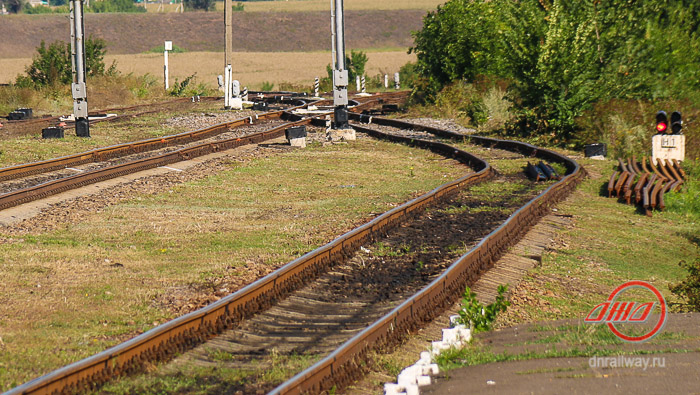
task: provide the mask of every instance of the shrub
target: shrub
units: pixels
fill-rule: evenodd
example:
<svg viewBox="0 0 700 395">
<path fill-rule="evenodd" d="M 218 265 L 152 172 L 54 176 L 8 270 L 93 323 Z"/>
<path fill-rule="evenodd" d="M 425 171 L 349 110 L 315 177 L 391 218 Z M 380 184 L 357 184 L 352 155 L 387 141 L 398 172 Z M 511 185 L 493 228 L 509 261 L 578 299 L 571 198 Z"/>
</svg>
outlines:
<svg viewBox="0 0 700 395">
<path fill-rule="evenodd" d="M 615 0 L 604 2 L 589 0 L 574 2 L 562 0 L 451 0 L 424 18 L 422 30 L 415 33 L 415 52 L 418 59 L 417 68 L 422 78 L 417 86 L 423 99 L 433 102 L 442 88 L 457 80 L 473 82 L 480 76 L 509 81 L 508 91 L 516 120 L 509 124 L 509 130 L 521 135 L 548 135 L 551 142 L 562 144 L 576 137 L 580 130 L 579 118 L 598 103 L 613 100 L 656 100 L 660 98 L 688 98 L 697 103 L 700 99 L 700 53 L 696 49 L 700 44 L 700 38 L 693 32 L 700 23 L 700 3 L 653 0 L 642 2 Z"/>
<path fill-rule="evenodd" d="M 501 285 L 498 288 L 498 295 L 494 303 L 485 306 L 478 301 L 475 293 L 471 291 L 469 287 L 466 288 L 459 313 L 458 323 L 466 326 L 470 328 L 472 333 L 476 333 L 490 330 L 497 316 L 501 312 L 505 312 L 511 302 L 505 300 L 505 294 L 507 291 L 507 286 Z"/>
<path fill-rule="evenodd" d="M 691 311 L 700 312 L 700 258 L 697 258 L 694 263 L 688 263 L 682 260 L 678 265 L 687 270 L 689 274 L 687 278 L 678 284 L 670 285 L 669 288 L 673 294 L 684 300 L 684 303 L 672 303 L 671 305 L 675 308 L 681 311 Z"/>
<path fill-rule="evenodd" d="M 32 86 L 36 87 L 47 86 L 58 84 L 70 84 L 72 80 L 71 57 L 70 44 L 60 41 L 56 41 L 52 43 L 47 47 L 44 41 L 42 41 L 32 62 L 26 69 L 27 76 L 19 76 L 16 83 L 21 86 Z M 116 73 L 116 65 L 114 64 L 107 70 L 105 70 L 104 56 L 106 52 L 104 40 L 90 36 L 85 42 L 86 72 L 88 76 L 104 75 L 106 73 Z"/>
</svg>

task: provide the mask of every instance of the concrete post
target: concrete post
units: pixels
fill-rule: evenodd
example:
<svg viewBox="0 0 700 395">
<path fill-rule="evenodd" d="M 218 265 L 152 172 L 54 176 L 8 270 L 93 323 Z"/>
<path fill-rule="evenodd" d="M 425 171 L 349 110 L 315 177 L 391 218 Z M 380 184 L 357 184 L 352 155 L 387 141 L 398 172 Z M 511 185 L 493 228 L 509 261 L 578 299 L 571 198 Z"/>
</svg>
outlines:
<svg viewBox="0 0 700 395">
<path fill-rule="evenodd" d="M 400 88 L 400 76 L 398 72 L 397 71 L 394 75 L 395 87 L 396 90 L 399 90 Z"/>
<path fill-rule="evenodd" d="M 388 75 L 386 73 L 384 76 L 384 85 L 385 89 L 388 89 L 389 83 Z"/>
<path fill-rule="evenodd" d="M 355 135 L 354 130 L 349 127 L 347 106 L 348 100 L 347 88 L 349 80 L 345 62 L 344 23 L 344 11 L 343 0 L 334 0 L 332 3 L 331 14 L 335 62 L 333 77 L 334 89 L 334 122 L 332 125 L 332 129 L 342 132 L 336 134 L 336 139 L 331 132 L 331 139 L 355 140 Z"/>
<path fill-rule="evenodd" d="M 86 83 L 85 54 L 84 31 L 83 8 L 83 4 L 82 0 L 70 0 L 71 50 L 72 74 L 73 81 L 71 86 L 74 105 L 74 114 L 76 125 L 76 135 L 80 137 L 90 137 L 89 127 Z"/>
<path fill-rule="evenodd" d="M 357 77 L 356 75 L 356 92 L 360 92 L 361 90 L 361 82 L 359 74 Z"/>
</svg>

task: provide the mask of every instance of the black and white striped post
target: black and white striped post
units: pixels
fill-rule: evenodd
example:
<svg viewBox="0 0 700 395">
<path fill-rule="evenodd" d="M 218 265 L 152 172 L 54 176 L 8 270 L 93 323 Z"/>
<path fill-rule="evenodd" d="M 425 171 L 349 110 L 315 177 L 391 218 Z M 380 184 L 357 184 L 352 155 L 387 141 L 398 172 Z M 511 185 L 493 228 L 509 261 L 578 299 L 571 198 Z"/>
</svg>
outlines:
<svg viewBox="0 0 700 395">
<path fill-rule="evenodd" d="M 314 97 L 319 97 L 320 82 L 319 77 L 315 77 L 314 84 Z"/>
<path fill-rule="evenodd" d="M 241 97 L 243 101 L 248 101 L 248 90 L 247 86 L 245 87 L 243 87 L 243 91 L 242 92 Z"/>
<path fill-rule="evenodd" d="M 366 94 L 366 79 L 364 75 L 362 75 L 361 80 L 361 92 L 364 94 Z"/>
</svg>

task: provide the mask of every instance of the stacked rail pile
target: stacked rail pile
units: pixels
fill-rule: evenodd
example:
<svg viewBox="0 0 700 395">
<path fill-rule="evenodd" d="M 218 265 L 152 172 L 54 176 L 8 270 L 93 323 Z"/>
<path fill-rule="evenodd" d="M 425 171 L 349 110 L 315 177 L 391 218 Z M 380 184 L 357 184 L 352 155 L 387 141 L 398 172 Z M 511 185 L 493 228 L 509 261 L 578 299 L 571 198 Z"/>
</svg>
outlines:
<svg viewBox="0 0 700 395">
<path fill-rule="evenodd" d="M 656 164 L 651 158 L 643 157 L 639 163 L 634 156 L 625 160 L 621 158 L 618 159 L 619 168 L 611 176 L 607 186 L 609 198 L 615 196 L 627 203 L 640 205 L 645 211 L 647 215 L 651 215 L 651 210 L 656 209 L 661 210 L 665 209 L 664 194 L 669 191 L 679 191 L 685 180 L 685 173 L 677 160 L 657 159 Z"/>
</svg>

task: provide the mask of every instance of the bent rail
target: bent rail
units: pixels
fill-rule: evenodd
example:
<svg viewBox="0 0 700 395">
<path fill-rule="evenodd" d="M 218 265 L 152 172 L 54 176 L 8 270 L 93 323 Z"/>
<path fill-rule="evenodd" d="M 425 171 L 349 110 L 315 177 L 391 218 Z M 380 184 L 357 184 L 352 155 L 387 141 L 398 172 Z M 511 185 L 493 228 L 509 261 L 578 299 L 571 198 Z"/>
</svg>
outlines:
<svg viewBox="0 0 700 395">
<path fill-rule="evenodd" d="M 335 386 L 341 388 L 348 385 L 360 373 L 361 367 L 369 352 L 396 344 L 406 333 L 435 318 L 454 300 L 463 292 L 465 285 L 476 280 L 480 272 L 492 266 L 505 250 L 516 243 L 546 212 L 553 204 L 562 199 L 575 188 L 584 176 L 584 170 L 573 160 L 550 150 L 542 149 L 526 143 L 475 136 L 467 136 L 435 128 L 411 124 L 403 121 L 373 118 L 374 122 L 381 125 L 422 130 L 443 137 L 458 139 L 467 139 L 478 144 L 519 152 L 566 164 L 567 175 L 515 212 L 502 225 L 492 232 L 468 252 L 457 260 L 440 276 L 418 293 L 345 343 L 330 355 L 273 390 L 270 395 L 320 393 Z M 363 115 L 352 114 L 350 118 L 367 122 L 371 119 Z M 365 128 L 355 127 L 360 131 L 374 135 L 380 132 Z M 396 140 L 411 140 L 404 137 L 392 136 Z"/>
</svg>

